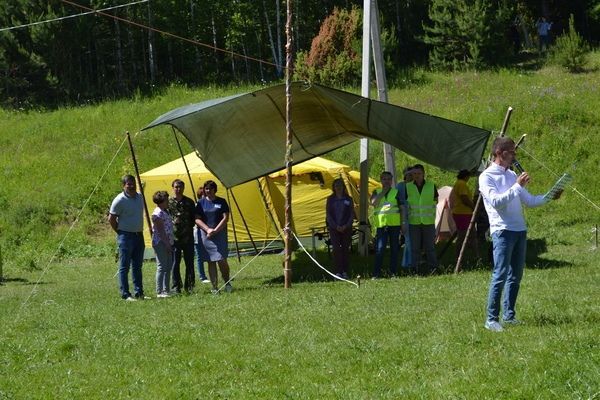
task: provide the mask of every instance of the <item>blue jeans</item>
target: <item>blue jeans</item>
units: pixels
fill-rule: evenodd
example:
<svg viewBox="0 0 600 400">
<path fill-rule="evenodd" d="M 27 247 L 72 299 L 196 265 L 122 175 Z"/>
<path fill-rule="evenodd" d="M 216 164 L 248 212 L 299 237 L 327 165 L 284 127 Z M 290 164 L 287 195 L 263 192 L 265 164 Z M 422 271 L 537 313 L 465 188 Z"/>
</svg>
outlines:
<svg viewBox="0 0 600 400">
<path fill-rule="evenodd" d="M 117 242 L 119 249 L 119 265 L 118 274 L 121 297 L 124 299 L 132 296 L 129 289 L 128 274 L 131 265 L 135 297 L 140 297 L 144 295 L 143 289 L 142 270 L 143 257 L 145 248 L 144 239 L 142 232 L 135 233 L 118 230 L 117 235 Z"/>
<path fill-rule="evenodd" d="M 387 226 L 385 227 L 377 228 L 376 235 L 376 249 L 375 264 L 373 276 L 378 277 L 380 276 L 383 262 L 383 258 L 389 237 L 390 247 L 390 271 L 393 276 L 397 273 L 398 259 L 399 248 L 400 226 Z"/>
<path fill-rule="evenodd" d="M 197 267 L 199 278 L 199 279 L 203 281 L 207 279 L 204 267 L 204 264 L 202 260 L 202 246 L 201 239 L 199 231 L 197 231 L 196 236 L 195 251 L 197 259 Z"/>
<path fill-rule="evenodd" d="M 172 250 L 167 250 L 167 247 L 162 241 L 157 244 L 153 246 L 155 253 L 157 265 L 156 280 L 156 294 L 164 294 L 169 292 L 170 288 L 170 281 L 171 269 L 173 264 L 172 259 Z"/>
<path fill-rule="evenodd" d="M 487 309 L 487 321 L 499 321 L 500 301 L 504 289 L 503 303 L 502 301 L 503 313 L 503 320 L 515 319 L 515 307 L 524 268 L 526 251 L 526 231 L 515 232 L 517 231 L 500 230 L 492 233 L 493 253 L 493 257 L 494 263 L 489 291 Z"/>
</svg>

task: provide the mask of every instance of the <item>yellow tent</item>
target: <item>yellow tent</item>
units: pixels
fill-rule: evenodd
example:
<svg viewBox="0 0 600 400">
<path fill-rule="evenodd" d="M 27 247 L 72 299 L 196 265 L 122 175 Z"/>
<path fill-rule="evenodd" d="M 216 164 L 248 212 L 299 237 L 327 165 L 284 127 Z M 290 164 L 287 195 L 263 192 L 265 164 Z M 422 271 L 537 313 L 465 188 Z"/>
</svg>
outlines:
<svg viewBox="0 0 600 400">
<path fill-rule="evenodd" d="M 231 219 L 228 225 L 228 236 L 231 243 L 235 240 L 242 243 L 254 241 L 258 246 L 279 236 L 284 225 L 285 169 L 236 186 L 227 191 L 221 183 L 204 165 L 201 159 L 193 152 L 184 157 L 189 170 L 192 182 L 188 178 L 184 163 L 180 158 L 142 174 L 141 177 L 148 208 L 151 212 L 155 207 L 151 199 L 153 194 L 160 189 L 171 193 L 171 184 L 174 179 L 181 179 L 186 185 L 184 194 L 193 199 L 192 187 L 195 191 L 207 180 L 214 180 L 218 186 L 217 195 L 227 200 L 231 210 Z M 330 195 L 333 180 L 340 177 L 344 180 L 349 193 L 354 199 L 358 216 L 358 173 L 350 170 L 348 166 L 323 158 L 317 157 L 294 166 L 292 170 L 292 191 L 293 229 L 299 237 L 307 237 L 312 235 L 315 229 L 323 229 L 325 225 L 325 199 Z M 373 180 L 369 181 L 369 192 L 380 185 Z M 146 235 L 147 247 L 150 247 L 150 238 Z"/>
</svg>

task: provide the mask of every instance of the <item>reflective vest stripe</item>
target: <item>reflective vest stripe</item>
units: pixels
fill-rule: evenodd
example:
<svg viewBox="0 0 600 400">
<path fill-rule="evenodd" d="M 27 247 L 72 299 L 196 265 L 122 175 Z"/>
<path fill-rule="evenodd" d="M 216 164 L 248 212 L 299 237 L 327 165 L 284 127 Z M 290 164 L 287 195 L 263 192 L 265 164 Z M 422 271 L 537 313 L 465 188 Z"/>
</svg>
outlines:
<svg viewBox="0 0 600 400">
<path fill-rule="evenodd" d="M 387 226 L 401 226 L 400 210 L 397 203 L 398 190 L 392 187 L 383 200 L 381 200 L 379 206 L 375 207 L 373 212 L 374 218 L 374 224 L 376 228 Z M 376 194 L 378 195 L 382 189 L 377 189 Z"/>
<path fill-rule="evenodd" d="M 431 225 L 435 223 L 436 206 L 434 196 L 434 183 L 426 182 L 420 194 L 414 183 L 407 184 L 407 189 L 409 209 L 409 223 L 415 225 Z"/>
</svg>

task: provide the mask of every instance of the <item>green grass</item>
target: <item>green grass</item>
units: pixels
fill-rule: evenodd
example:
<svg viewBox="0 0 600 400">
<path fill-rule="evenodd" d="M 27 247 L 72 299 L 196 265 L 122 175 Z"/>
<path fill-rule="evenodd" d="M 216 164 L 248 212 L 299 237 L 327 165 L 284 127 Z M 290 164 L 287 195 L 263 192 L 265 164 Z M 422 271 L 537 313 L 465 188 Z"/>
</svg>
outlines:
<svg viewBox="0 0 600 400">
<path fill-rule="evenodd" d="M 495 336 L 482 328 L 489 271 L 488 264 L 462 274 L 363 282 L 359 290 L 348 284 L 330 282 L 299 253 L 294 257 L 294 288 L 282 289 L 282 256 L 262 256 L 237 277 L 234 294 L 212 297 L 205 286 L 191 296 L 128 304 L 118 299 L 114 258 L 114 236 L 104 220 L 111 200 L 119 190 L 119 176 L 134 169 L 127 147 L 122 146 L 126 129 L 134 133 L 166 111 L 185 104 L 255 89 L 250 87 L 190 89 L 175 86 L 152 98 L 137 98 L 51 111 L 0 111 L 0 263 L 5 281 L 0 290 L 0 399 L 43 398 L 424 398 L 598 399 L 600 395 L 598 256 L 593 229 L 599 224 L 600 116 L 600 53 L 593 53 L 585 73 L 572 75 L 553 67 L 460 73 L 448 75 L 416 71 L 388 94 L 392 103 L 499 131 L 508 105 L 515 108 L 508 133 L 515 138 L 526 132 L 529 136 L 518 157 L 532 176 L 531 192 L 543 193 L 563 170 L 572 173 L 576 190 L 568 190 L 559 201 L 526 212 L 530 230 L 527 269 L 519 301 L 519 315 L 527 324 Z M 170 129 L 160 128 L 133 137 L 141 172 L 179 156 Z M 358 144 L 353 144 L 326 156 L 357 168 Z M 439 185 L 453 184 L 454 174 L 428 166 L 428 177 Z M 372 259 L 353 258 L 353 271 L 367 277 L 372 269 Z M 373 143 L 371 176 L 377 176 L 383 167 L 380 146 Z M 152 291 L 155 266 L 151 261 L 144 266 L 146 290 Z M 398 152 L 397 170 L 417 161 Z M 452 248 L 442 261 L 446 270 L 452 270 Z M 320 260 L 329 265 L 326 255 L 319 254 Z M 241 267 L 232 261 L 234 272 Z"/>
<path fill-rule="evenodd" d="M 599 314 L 597 285 L 600 275 L 589 249 L 582 248 L 574 264 L 562 263 L 552 268 L 527 270 L 519 303 L 519 316 L 527 323 L 495 335 L 482 328 L 489 271 L 481 270 L 424 278 L 409 277 L 362 282 L 360 289 L 341 282 L 297 280 L 289 291 L 272 279 L 281 275 L 281 256 L 264 256 L 243 270 L 236 280 L 234 293 L 211 296 L 205 284 L 190 296 L 133 303 L 120 301 L 114 276 L 115 264 L 107 260 L 75 259 L 51 266 L 38 285 L 31 284 L 39 278 L 38 273 L 24 273 L 0 289 L 1 318 L 0 398 L 271 398 L 390 398 L 509 398 L 513 399 L 546 398 L 566 399 L 593 398 L 599 396 L 600 351 L 598 343 Z M 152 262 L 144 264 L 145 288 L 152 292 L 155 266 Z M 317 268 L 301 262 L 300 270 L 318 276 Z M 242 264 L 232 261 L 233 271 L 238 271 L 249 259 L 242 259 Z M 355 270 L 369 260 L 354 259 Z M 321 261 L 328 265 L 326 254 L 318 254 Z"/>
</svg>

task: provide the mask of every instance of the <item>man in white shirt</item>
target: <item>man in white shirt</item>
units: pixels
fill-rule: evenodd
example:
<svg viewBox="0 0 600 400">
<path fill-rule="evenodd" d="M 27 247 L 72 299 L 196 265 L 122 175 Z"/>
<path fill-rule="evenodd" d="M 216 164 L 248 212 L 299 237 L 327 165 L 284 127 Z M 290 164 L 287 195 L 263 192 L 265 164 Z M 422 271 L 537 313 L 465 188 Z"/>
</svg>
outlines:
<svg viewBox="0 0 600 400">
<path fill-rule="evenodd" d="M 519 175 L 509 169 L 515 159 L 516 147 L 512 139 L 505 137 L 497 137 L 492 145 L 493 163 L 479 176 L 479 187 L 489 219 L 493 246 L 493 258 L 494 262 L 488 297 L 487 310 L 486 329 L 499 333 L 503 328 L 499 321 L 500 307 L 500 300 L 504 290 L 504 295 L 502 303 L 504 324 L 518 324 L 519 322 L 515 317 L 515 306 L 525 263 L 526 245 L 526 225 L 522 209 L 522 203 L 529 207 L 538 207 L 548 202 L 543 195 L 533 196 L 524 187 L 531 181 L 528 173 L 524 172 Z M 561 193 L 557 193 L 553 199 L 558 199 Z"/>
</svg>

